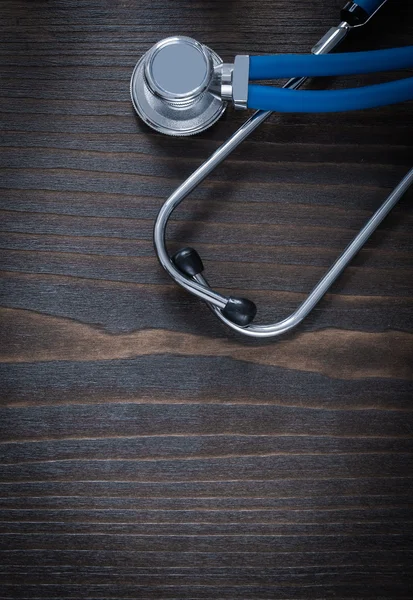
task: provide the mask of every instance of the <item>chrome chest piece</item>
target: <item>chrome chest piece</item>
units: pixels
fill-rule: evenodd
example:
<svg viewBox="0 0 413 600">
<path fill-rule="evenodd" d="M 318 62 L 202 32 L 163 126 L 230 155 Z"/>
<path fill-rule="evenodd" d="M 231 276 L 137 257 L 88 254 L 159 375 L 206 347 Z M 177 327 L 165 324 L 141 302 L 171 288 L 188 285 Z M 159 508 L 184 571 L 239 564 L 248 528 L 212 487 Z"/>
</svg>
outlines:
<svg viewBox="0 0 413 600">
<path fill-rule="evenodd" d="M 130 89 L 132 101 L 135 109 L 145 123 L 157 131 L 171 135 L 186 136 L 201 132 L 213 125 L 225 111 L 227 104 L 219 95 L 220 84 L 216 72 L 222 64 L 222 60 L 213 50 L 191 38 L 182 36 L 177 36 L 164 39 L 151 48 L 138 62 L 132 74 Z"/>
</svg>

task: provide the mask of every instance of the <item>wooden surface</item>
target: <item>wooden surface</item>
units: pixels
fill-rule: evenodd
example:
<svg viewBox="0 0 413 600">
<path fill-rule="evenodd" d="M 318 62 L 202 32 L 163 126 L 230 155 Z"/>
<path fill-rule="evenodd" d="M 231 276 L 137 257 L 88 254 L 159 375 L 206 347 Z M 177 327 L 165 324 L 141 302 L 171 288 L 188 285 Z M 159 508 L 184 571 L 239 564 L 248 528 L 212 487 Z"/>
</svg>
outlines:
<svg viewBox="0 0 413 600">
<path fill-rule="evenodd" d="M 208 132 L 191 139 L 167 138 L 149 131 L 135 116 L 129 98 L 129 76 L 138 57 L 158 39 L 176 33 L 191 35 L 210 45 L 227 60 L 237 53 L 305 51 L 338 19 L 339 0 L 300 0 L 295 7 L 286 1 L 140 0 L 30 1 L 2 0 L 1 8 L 1 224 L 1 450 L 0 599 L 303 599 L 412 599 L 411 487 L 412 465 L 412 224 L 410 191 L 323 301 L 297 331 L 275 342 L 259 343 L 239 338 L 224 328 L 198 301 L 176 287 L 161 269 L 154 256 L 150 234 L 157 211 L 170 192 L 244 120 L 245 114 L 230 114 Z M 172 249 L 192 242 L 205 259 L 208 276 L 217 288 L 256 300 L 263 323 L 283 317 L 296 306 L 413 163 L 413 107 L 412 103 L 359 114 L 273 117 L 180 207 L 168 231 Z M 412 2 L 393 0 L 369 26 L 344 44 L 348 51 L 413 43 Z M 322 82 L 329 88 L 385 80 L 384 76 Z"/>
</svg>

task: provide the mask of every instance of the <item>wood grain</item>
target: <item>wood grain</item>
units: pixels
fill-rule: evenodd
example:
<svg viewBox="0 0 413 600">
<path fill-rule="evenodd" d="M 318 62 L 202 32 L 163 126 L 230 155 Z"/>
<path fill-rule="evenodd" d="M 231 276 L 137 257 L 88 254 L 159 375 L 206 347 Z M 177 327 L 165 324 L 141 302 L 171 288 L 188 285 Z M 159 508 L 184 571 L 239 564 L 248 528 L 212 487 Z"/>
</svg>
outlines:
<svg viewBox="0 0 413 600">
<path fill-rule="evenodd" d="M 167 138 L 150 131 L 135 116 L 129 98 L 129 77 L 138 57 L 160 38 L 178 33 L 191 35 L 212 46 L 228 61 L 237 53 L 305 52 L 338 20 L 339 0 L 300 1 L 295 7 L 285 0 L 172 0 L 5 1 L 1 2 L 0 271 L 0 599 L 206 599 L 291 600 L 410 599 L 412 595 L 412 372 L 412 191 L 408 192 L 318 306 L 297 330 L 273 343 L 246 340 L 225 329 L 198 300 L 177 289 L 155 261 L 152 243 L 152 223 L 165 197 L 246 119 L 244 113 L 228 114 L 215 127 L 192 139 Z M 338 115 L 273 115 L 177 210 L 167 232 L 171 251 L 190 243 L 199 249 L 215 288 L 256 300 L 262 322 L 283 318 L 294 309 L 413 163 L 413 104 Z M 352 35 L 342 47 L 348 51 L 412 44 L 412 3 L 392 0 L 361 33 Z M 388 80 L 389 74 L 311 82 L 310 87 L 344 87 Z"/>
<path fill-rule="evenodd" d="M 13 347 L 0 351 L 0 361 L 6 363 L 30 363 L 56 361 L 102 361 L 163 354 L 174 354 L 180 356 L 224 356 L 250 363 L 282 367 L 300 371 L 307 371 L 344 379 L 355 379 L 373 377 L 412 379 L 410 360 L 413 349 L 413 335 L 400 332 L 368 333 L 329 329 L 319 332 L 306 333 L 299 337 L 260 349 L 208 338 L 202 339 L 197 336 L 161 330 L 144 330 L 128 334 L 114 336 L 81 324 L 50 317 L 40 316 L 31 312 L 3 309 L 0 314 L 3 325 L 14 342 Z M 341 365 L 332 367 L 328 361 L 328 355 L 341 353 Z M 359 365 L 357 356 L 364 351 L 364 363 Z M 33 340 L 30 346 L 26 346 L 28 337 Z M 390 352 L 391 361 L 387 358 Z"/>
</svg>

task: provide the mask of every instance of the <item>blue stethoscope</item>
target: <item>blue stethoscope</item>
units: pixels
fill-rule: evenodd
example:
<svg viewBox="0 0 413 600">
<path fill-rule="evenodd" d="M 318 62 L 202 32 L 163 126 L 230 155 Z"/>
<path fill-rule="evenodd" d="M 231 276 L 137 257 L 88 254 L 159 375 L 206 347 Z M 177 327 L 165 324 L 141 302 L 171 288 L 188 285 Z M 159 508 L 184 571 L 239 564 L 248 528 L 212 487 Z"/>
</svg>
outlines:
<svg viewBox="0 0 413 600">
<path fill-rule="evenodd" d="M 253 337 L 275 337 L 297 326 L 311 311 L 413 182 L 413 168 L 408 173 L 331 267 L 302 304 L 287 318 L 271 325 L 257 325 L 252 323 L 257 311 L 254 303 L 248 299 L 228 297 L 213 290 L 204 277 L 202 260 L 193 248 L 184 248 L 171 257 L 167 251 L 165 238 L 167 223 L 173 211 L 187 195 L 209 175 L 233 150 L 273 112 L 338 112 L 371 108 L 413 100 L 413 76 L 386 83 L 351 89 L 320 91 L 296 91 L 308 77 L 348 75 L 408 69 L 413 68 L 413 46 L 378 51 L 345 53 L 329 55 L 353 28 L 363 26 L 387 0 L 360 0 L 347 3 L 341 12 L 341 23 L 329 30 L 308 55 L 237 56 L 233 63 L 224 63 L 214 51 L 191 38 L 182 36 L 170 37 L 155 44 L 138 62 L 133 72 L 131 82 L 131 96 L 136 111 L 145 122 L 157 131 L 178 136 L 192 135 L 208 128 L 220 118 L 229 103 L 238 109 L 257 109 L 252 117 L 236 132 L 171 195 L 160 210 L 154 227 L 154 244 L 160 263 L 176 282 L 191 293 L 205 301 L 220 320 L 235 331 Z M 281 79 L 293 77 L 281 88 L 251 82 Z"/>
</svg>

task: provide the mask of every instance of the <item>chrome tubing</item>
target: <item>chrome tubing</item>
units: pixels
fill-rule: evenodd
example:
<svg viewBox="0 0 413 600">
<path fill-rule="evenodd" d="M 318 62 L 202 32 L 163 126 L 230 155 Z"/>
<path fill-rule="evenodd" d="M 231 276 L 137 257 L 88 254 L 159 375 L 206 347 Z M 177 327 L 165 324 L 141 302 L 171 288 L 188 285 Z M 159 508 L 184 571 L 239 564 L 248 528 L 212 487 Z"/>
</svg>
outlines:
<svg viewBox="0 0 413 600">
<path fill-rule="evenodd" d="M 363 246 L 376 229 L 413 183 L 413 167 L 400 182 L 381 206 L 368 221 L 327 272 L 300 306 L 286 319 L 270 325 L 256 325 L 252 324 L 243 328 L 230 321 L 223 316 L 220 310 L 210 304 L 210 307 L 219 319 L 232 329 L 247 336 L 258 338 L 266 338 L 279 336 L 296 327 L 311 311 L 321 299 Z M 197 275 L 196 278 L 198 282 L 205 286 L 209 285 L 203 275 Z"/>
</svg>

